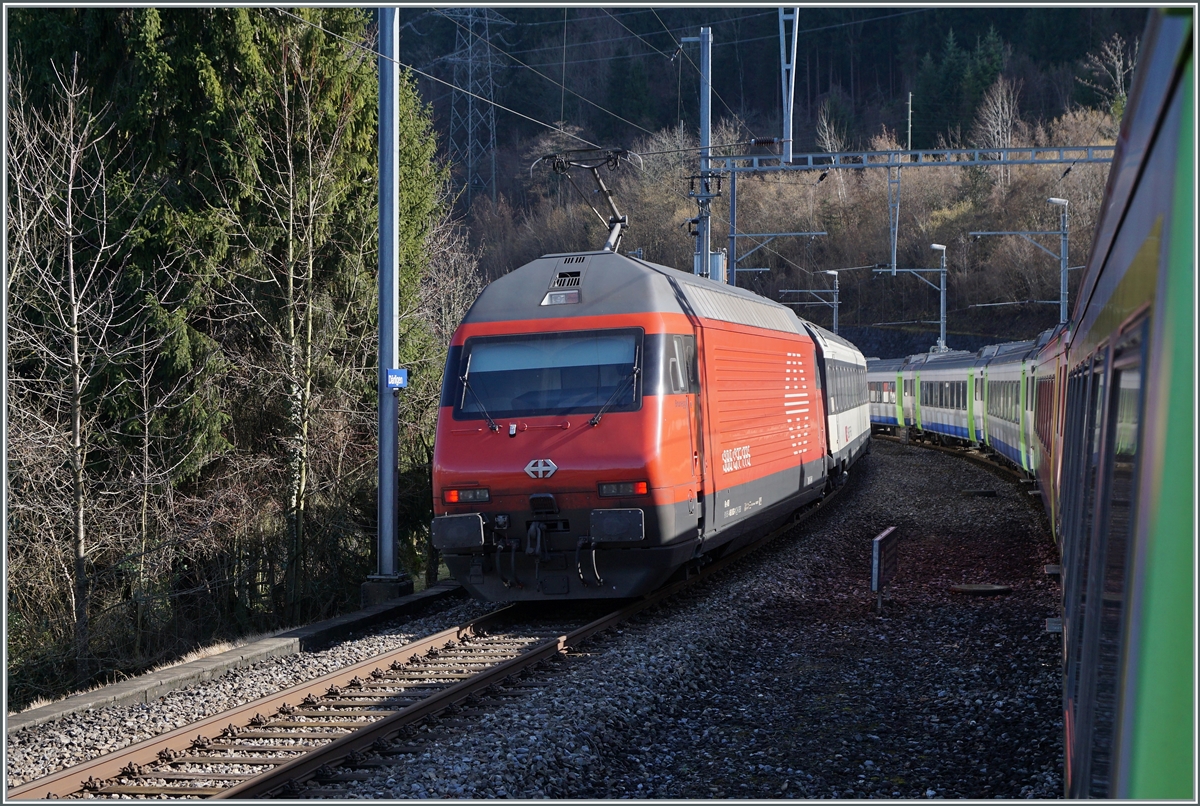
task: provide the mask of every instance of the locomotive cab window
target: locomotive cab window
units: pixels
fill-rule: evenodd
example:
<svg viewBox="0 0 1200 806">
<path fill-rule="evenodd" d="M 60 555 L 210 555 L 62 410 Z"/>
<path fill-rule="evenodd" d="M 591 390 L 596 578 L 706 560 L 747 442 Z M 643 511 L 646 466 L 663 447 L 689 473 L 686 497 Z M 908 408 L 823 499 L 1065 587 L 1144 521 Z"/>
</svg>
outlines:
<svg viewBox="0 0 1200 806">
<path fill-rule="evenodd" d="M 670 341 L 670 349 L 668 355 L 668 377 L 672 394 L 682 394 L 687 393 L 689 387 L 687 376 L 689 368 L 686 359 L 684 345 L 682 336 L 671 336 Z"/>
<path fill-rule="evenodd" d="M 464 346 L 459 367 L 458 393 L 455 397 L 454 418 L 460 420 L 595 412 L 603 408 L 609 412 L 633 411 L 640 408 L 642 392 L 640 380 L 643 334 L 640 329 L 600 330 L 471 338 Z"/>
</svg>

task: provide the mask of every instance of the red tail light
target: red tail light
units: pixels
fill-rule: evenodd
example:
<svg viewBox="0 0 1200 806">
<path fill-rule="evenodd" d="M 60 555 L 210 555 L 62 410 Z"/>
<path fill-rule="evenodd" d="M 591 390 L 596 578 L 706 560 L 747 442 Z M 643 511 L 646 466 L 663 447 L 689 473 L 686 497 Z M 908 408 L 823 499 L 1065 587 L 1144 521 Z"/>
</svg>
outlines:
<svg viewBox="0 0 1200 806">
<path fill-rule="evenodd" d="M 645 495 L 649 493 L 648 482 L 644 481 L 631 482 L 605 483 L 599 484 L 599 495 L 603 497 L 618 497 L 638 495 Z"/>
<path fill-rule="evenodd" d="M 488 488 L 470 488 L 466 489 L 443 489 L 443 499 L 446 504 L 464 503 L 478 503 L 487 502 L 491 499 Z"/>
</svg>

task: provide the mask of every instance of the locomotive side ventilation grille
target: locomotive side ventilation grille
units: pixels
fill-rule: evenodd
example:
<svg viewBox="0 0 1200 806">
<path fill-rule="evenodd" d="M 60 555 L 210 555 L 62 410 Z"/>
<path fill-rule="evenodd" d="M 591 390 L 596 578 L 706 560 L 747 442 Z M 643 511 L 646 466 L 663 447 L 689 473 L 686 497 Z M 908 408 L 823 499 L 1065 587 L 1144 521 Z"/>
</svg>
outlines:
<svg viewBox="0 0 1200 806">
<path fill-rule="evenodd" d="M 549 287 L 554 288 L 578 288 L 581 284 L 581 271 L 559 271 Z"/>
<path fill-rule="evenodd" d="M 759 302 L 736 295 L 712 290 L 688 283 L 683 285 L 684 294 L 696 312 L 702 317 L 789 333 L 804 334 L 798 320 L 786 309 L 776 303 Z"/>
</svg>

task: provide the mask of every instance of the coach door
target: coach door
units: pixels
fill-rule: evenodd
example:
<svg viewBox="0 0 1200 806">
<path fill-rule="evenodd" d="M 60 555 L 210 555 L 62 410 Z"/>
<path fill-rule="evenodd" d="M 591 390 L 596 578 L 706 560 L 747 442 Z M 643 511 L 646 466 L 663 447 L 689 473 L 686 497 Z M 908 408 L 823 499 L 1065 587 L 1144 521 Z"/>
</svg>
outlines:
<svg viewBox="0 0 1200 806">
<path fill-rule="evenodd" d="M 670 339 L 668 359 L 671 386 L 674 394 L 687 394 L 690 412 L 689 421 L 689 435 L 691 451 L 692 492 L 688 502 L 688 512 L 697 516 L 702 530 L 704 526 L 704 505 L 703 484 L 705 455 L 696 340 L 694 336 L 672 335 Z"/>
<path fill-rule="evenodd" d="M 900 424 L 903 428 L 915 423 L 914 406 L 914 384 L 913 379 L 903 379 L 901 386 L 902 411 L 903 417 Z"/>
</svg>

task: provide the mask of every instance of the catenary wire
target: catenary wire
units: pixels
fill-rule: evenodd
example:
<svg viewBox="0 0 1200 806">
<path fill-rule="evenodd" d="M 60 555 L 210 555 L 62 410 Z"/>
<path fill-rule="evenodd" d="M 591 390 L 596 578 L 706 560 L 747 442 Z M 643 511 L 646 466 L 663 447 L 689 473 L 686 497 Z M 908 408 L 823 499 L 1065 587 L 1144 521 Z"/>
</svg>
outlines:
<svg viewBox="0 0 1200 806">
<path fill-rule="evenodd" d="M 380 58 L 385 58 L 422 76 L 492 105 L 502 110 L 510 113 L 551 130 L 560 132 L 593 148 L 601 148 L 597 144 L 580 137 L 557 126 L 552 125 L 470 92 L 457 87 L 452 83 L 436 77 L 399 60 L 385 56 L 378 51 L 325 28 L 284 9 L 274 9 L 279 12 L 324 33 L 329 36 L 339 39 L 355 47 L 368 52 Z M 801 266 L 767 245 L 760 247 L 777 257 L 789 265 L 810 275 L 813 271 Z M 611 115 L 652 135 L 655 133 L 629 122 L 589 100 L 573 92 L 571 93 Z M 646 155 L 684 152 L 694 150 L 693 148 L 653 152 L 648 151 Z M 713 212 L 712 217 L 728 225 L 728 220 Z M 495 48 L 505 55 L 511 55 L 489 42 L 488 44 Z M 671 191 L 677 195 L 689 201 L 691 200 L 678 191 Z M 715 148 L 739 145 L 743 143 L 733 143 L 722 146 L 711 146 Z M 553 83 L 558 83 L 541 74 L 537 73 Z M 726 104 L 726 108 L 736 117 L 735 113 Z"/>
<path fill-rule="evenodd" d="M 837 23 L 800 30 L 797 34 L 807 34 L 878 21 L 931 11 L 928 7 L 879 16 L 853 22 Z M 766 40 L 777 39 L 777 33 L 764 36 L 715 42 L 713 47 L 722 47 Z M 710 27 L 776 13 L 775 9 L 770 11 L 736 17 L 709 23 Z M 655 12 L 666 33 L 674 38 L 675 33 L 694 29 L 695 26 L 680 26 L 672 29 L 665 24 L 654 9 L 648 9 Z M 557 49 L 557 46 L 547 46 L 516 51 L 512 51 L 513 54 L 520 55 Z M 629 36 L 618 37 L 591 41 L 587 44 L 600 44 L 629 40 Z M 524 26 L 543 25 L 549 23 L 513 23 Z M 592 18 L 580 18 L 575 21 L 586 21 Z"/>
<path fill-rule="evenodd" d="M 485 43 L 492 48 L 533 72 L 537 75 L 599 110 L 653 137 L 654 132 L 609 110 L 580 94 L 568 88 L 564 85 L 532 67 L 526 64 L 521 60 L 505 51 L 497 45 L 485 39 Z M 468 29 L 456 20 L 446 17 L 461 28 L 468 30 L 471 35 L 480 39 L 484 38 Z"/>
<path fill-rule="evenodd" d="M 284 9 L 273 9 L 328 35 L 346 42 L 354 47 L 361 49 L 392 62 L 424 77 L 510 113 L 546 128 L 566 135 L 593 148 L 602 148 L 599 145 L 559 127 L 545 122 L 458 87 L 452 83 L 432 75 L 402 61 L 388 57 L 376 50 L 325 28 Z M 263 8 L 264 13 L 268 10 Z"/>
<path fill-rule="evenodd" d="M 640 34 L 630 28 L 606 9 L 600 9 L 603 11 L 619 25 L 630 33 L 652 50 L 665 58 L 671 58 L 668 54 L 653 45 Z M 673 44 L 677 44 L 671 36 Z"/>
<path fill-rule="evenodd" d="M 561 81 L 563 86 L 560 95 L 560 114 L 559 121 L 561 126 L 565 119 L 565 76 L 566 58 L 568 9 L 564 6 L 563 13 L 563 33 L 562 56 Z"/>
<path fill-rule="evenodd" d="M 767 15 L 776 13 L 773 10 L 748 14 L 726 20 L 728 22 L 738 21 Z M 656 11 L 652 8 L 643 8 L 623 12 L 616 15 L 622 17 L 632 17 L 637 15 Z M 531 27 L 557 24 L 557 20 L 550 21 L 521 23 L 519 24 Z M 586 18 L 577 18 L 576 22 L 588 20 Z"/>
</svg>

